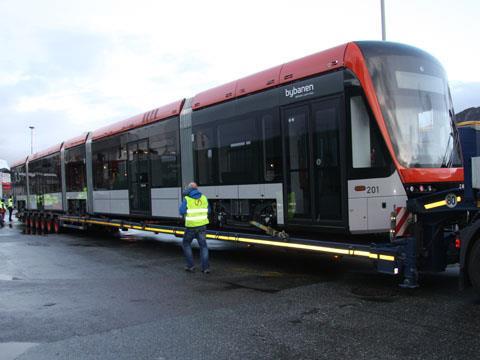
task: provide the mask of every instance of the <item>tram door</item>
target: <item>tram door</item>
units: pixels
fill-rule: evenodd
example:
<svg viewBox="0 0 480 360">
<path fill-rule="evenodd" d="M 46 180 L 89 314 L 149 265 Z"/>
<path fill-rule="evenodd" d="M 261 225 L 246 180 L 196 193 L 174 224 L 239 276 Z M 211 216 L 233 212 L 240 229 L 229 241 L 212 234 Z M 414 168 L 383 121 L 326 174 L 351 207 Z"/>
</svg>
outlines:
<svg viewBox="0 0 480 360">
<path fill-rule="evenodd" d="M 342 221 L 342 183 L 339 141 L 340 137 L 340 98 L 329 98 L 331 99 L 317 101 L 302 105 L 285 108 L 282 114 L 286 160 L 286 191 L 285 195 L 287 222 L 291 224 L 302 224 L 308 223 L 327 226 L 337 224 Z"/>
<path fill-rule="evenodd" d="M 148 139 L 133 142 L 128 144 L 128 173 L 129 189 L 130 211 L 131 213 L 143 215 L 150 213 L 150 167 L 149 154 Z"/>
</svg>

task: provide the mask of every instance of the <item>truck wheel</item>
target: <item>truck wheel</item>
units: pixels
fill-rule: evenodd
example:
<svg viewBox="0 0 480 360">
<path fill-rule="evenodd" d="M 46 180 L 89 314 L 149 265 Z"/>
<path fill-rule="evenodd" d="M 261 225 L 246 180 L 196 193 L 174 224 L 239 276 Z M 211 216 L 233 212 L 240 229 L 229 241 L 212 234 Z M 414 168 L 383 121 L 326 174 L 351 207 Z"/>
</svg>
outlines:
<svg viewBox="0 0 480 360">
<path fill-rule="evenodd" d="M 472 284 L 476 292 L 480 294 L 480 239 L 475 242 L 470 251 L 468 259 L 468 274 Z"/>
</svg>

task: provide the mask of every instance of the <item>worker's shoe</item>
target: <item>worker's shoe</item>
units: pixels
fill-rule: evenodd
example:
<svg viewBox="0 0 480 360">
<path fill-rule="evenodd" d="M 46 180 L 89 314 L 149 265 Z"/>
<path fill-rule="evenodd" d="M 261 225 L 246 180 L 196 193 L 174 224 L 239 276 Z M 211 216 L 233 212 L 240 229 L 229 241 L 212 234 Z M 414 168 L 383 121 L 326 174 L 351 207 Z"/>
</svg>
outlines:
<svg viewBox="0 0 480 360">
<path fill-rule="evenodd" d="M 210 274 L 210 269 L 204 269 L 206 270 L 202 270 L 202 273 L 206 274 Z"/>
<path fill-rule="evenodd" d="M 191 267 L 185 266 L 185 271 L 193 273 L 194 271 L 195 273 L 195 267 L 193 266 Z"/>
</svg>

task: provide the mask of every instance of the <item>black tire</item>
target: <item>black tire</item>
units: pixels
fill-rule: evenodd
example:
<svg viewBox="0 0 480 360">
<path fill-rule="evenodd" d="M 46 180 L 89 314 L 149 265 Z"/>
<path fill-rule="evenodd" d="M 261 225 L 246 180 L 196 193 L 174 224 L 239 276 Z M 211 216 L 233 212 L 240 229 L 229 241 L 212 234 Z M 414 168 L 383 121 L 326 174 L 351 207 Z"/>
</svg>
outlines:
<svg viewBox="0 0 480 360">
<path fill-rule="evenodd" d="M 470 251 L 468 258 L 468 269 L 467 269 L 470 280 L 475 291 L 480 294 L 480 239 L 478 239 L 473 245 Z"/>
</svg>

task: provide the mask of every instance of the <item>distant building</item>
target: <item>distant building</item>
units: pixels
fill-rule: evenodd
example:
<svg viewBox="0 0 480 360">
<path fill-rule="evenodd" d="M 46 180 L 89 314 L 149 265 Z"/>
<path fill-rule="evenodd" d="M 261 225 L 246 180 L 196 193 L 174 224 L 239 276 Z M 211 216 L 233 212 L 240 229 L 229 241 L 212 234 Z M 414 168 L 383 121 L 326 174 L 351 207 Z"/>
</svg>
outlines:
<svg viewBox="0 0 480 360">
<path fill-rule="evenodd" d="M 11 181 L 10 168 L 5 160 L 0 159 L 0 185 L 1 183 L 0 190 L 0 197 L 10 195 L 12 190 Z"/>
</svg>

